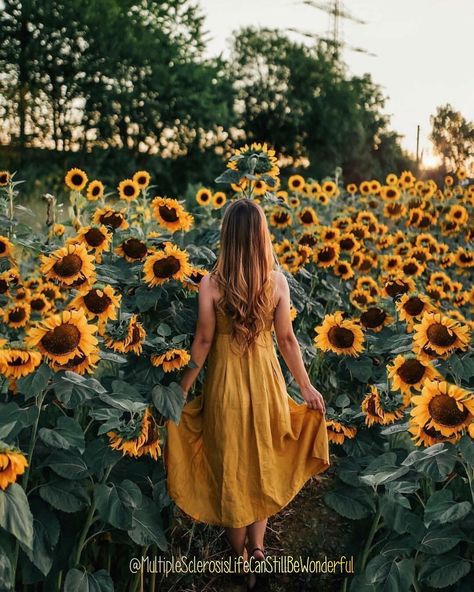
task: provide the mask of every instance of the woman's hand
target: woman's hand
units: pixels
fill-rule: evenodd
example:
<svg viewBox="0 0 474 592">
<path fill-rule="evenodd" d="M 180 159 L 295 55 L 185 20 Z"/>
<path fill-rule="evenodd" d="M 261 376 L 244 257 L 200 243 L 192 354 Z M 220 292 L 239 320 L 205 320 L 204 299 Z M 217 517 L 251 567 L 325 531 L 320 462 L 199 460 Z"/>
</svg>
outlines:
<svg viewBox="0 0 474 592">
<path fill-rule="evenodd" d="M 319 410 L 325 415 L 326 409 L 325 402 L 323 397 L 319 391 L 315 387 L 310 384 L 310 385 L 304 387 L 300 387 L 301 393 L 307 405 L 310 409 Z"/>
</svg>

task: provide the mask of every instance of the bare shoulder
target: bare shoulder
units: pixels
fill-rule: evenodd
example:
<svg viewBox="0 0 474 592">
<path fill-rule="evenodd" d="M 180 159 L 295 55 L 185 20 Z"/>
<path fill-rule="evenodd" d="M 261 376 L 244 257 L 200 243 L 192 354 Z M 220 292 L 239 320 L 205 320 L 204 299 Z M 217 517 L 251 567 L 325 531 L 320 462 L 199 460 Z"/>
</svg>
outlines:
<svg viewBox="0 0 474 592">
<path fill-rule="evenodd" d="M 200 293 L 205 293 L 213 298 L 215 298 L 218 294 L 218 284 L 214 278 L 211 274 L 207 274 L 202 277 L 200 282 L 199 289 Z"/>
<path fill-rule="evenodd" d="M 275 292 L 275 296 L 278 301 L 282 295 L 287 291 L 288 287 L 288 283 L 286 278 L 283 272 L 279 270 L 273 270 L 272 272 L 274 280 Z"/>
</svg>

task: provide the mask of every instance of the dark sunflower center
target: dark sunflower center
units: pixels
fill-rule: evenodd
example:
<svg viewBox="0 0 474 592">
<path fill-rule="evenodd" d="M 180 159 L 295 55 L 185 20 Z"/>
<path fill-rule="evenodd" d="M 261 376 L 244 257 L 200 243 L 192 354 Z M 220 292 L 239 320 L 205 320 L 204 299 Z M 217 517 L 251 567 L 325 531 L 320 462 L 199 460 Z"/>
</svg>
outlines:
<svg viewBox="0 0 474 592">
<path fill-rule="evenodd" d="M 408 291 L 408 285 L 401 281 L 389 281 L 386 285 L 385 289 L 389 295 L 393 298 Z"/>
<path fill-rule="evenodd" d="M 160 278 L 164 278 L 171 277 L 179 271 L 181 267 L 180 261 L 175 257 L 171 255 L 167 257 L 156 261 L 153 265 L 153 271 L 156 277 Z"/>
<path fill-rule="evenodd" d="M 6 243 L 0 240 L 0 253 L 2 253 L 6 252 L 7 248 L 7 247 Z"/>
<path fill-rule="evenodd" d="M 63 323 L 46 334 L 41 340 L 41 344 L 48 353 L 56 355 L 63 355 L 73 351 L 79 345 L 81 336 L 80 330 L 74 325 L 67 323 Z"/>
<path fill-rule="evenodd" d="M 301 217 L 301 221 L 306 224 L 309 224 L 313 222 L 314 220 L 312 213 L 308 211 L 307 211 L 303 213 Z"/>
<path fill-rule="evenodd" d="M 400 213 L 402 209 L 402 208 L 401 204 L 391 204 L 388 208 L 389 213 L 395 215 Z"/>
<path fill-rule="evenodd" d="M 81 354 L 82 355 L 77 355 L 75 356 L 70 360 L 64 364 L 62 364 L 63 369 L 64 368 L 71 368 L 75 367 L 80 364 L 85 360 L 85 356 Z"/>
<path fill-rule="evenodd" d="M 372 262 L 370 258 L 365 258 L 360 265 L 360 270 L 363 271 L 367 271 L 372 268 Z"/>
<path fill-rule="evenodd" d="M 439 323 L 434 323 L 428 328 L 427 333 L 429 340 L 433 345 L 441 347 L 448 347 L 452 345 L 456 342 L 456 335 L 450 331 L 443 324 Z"/>
<path fill-rule="evenodd" d="M 26 313 L 25 309 L 21 308 L 16 308 L 10 312 L 9 315 L 9 320 L 12 322 L 19 322 L 25 319 L 26 315 Z"/>
<path fill-rule="evenodd" d="M 83 182 L 84 180 L 82 175 L 76 173 L 76 174 L 73 175 L 71 179 L 73 185 L 78 186 L 80 186 Z"/>
<path fill-rule="evenodd" d="M 99 194 L 100 192 L 100 187 L 97 185 L 95 185 L 92 189 L 92 195 L 95 196 Z"/>
<path fill-rule="evenodd" d="M 108 308 L 111 303 L 111 298 L 104 293 L 100 296 L 97 289 L 93 289 L 86 294 L 83 298 L 85 304 L 89 311 L 95 314 L 99 314 L 103 312 Z"/>
<path fill-rule="evenodd" d="M 91 228 L 84 235 L 87 242 L 91 247 L 97 247 L 101 245 L 104 241 L 106 237 L 104 235 L 98 228 Z"/>
<path fill-rule="evenodd" d="M 433 438 L 442 439 L 444 439 L 444 436 L 437 430 L 433 427 L 428 427 L 426 424 L 423 428 L 423 432 L 429 436 Z"/>
<path fill-rule="evenodd" d="M 285 212 L 280 212 L 275 215 L 275 221 L 280 224 L 285 223 L 288 221 L 288 214 Z"/>
<path fill-rule="evenodd" d="M 423 311 L 425 304 L 420 298 L 415 296 L 411 298 L 405 303 L 403 307 L 406 312 L 411 316 L 417 316 Z"/>
<path fill-rule="evenodd" d="M 378 415 L 377 412 L 375 404 L 375 400 L 373 396 L 371 396 L 368 401 L 367 406 L 367 411 L 369 415 L 376 416 Z"/>
<path fill-rule="evenodd" d="M 100 222 L 107 226 L 109 226 L 115 229 L 119 227 L 123 223 L 123 218 L 121 214 L 117 212 L 106 212 L 100 216 Z"/>
<path fill-rule="evenodd" d="M 350 237 L 343 239 L 340 242 L 340 247 L 344 250 L 351 250 L 354 246 L 354 242 Z"/>
<path fill-rule="evenodd" d="M 299 187 L 301 183 L 299 179 L 294 179 L 296 180 L 293 180 L 292 186 L 295 188 Z"/>
<path fill-rule="evenodd" d="M 389 189 L 388 191 L 387 189 L 386 196 L 389 198 L 393 198 L 397 196 L 397 194 L 395 190 L 393 189 Z"/>
<path fill-rule="evenodd" d="M 331 344 L 338 348 L 344 349 L 349 348 L 353 345 L 355 337 L 353 332 L 349 329 L 342 327 L 337 326 L 331 328 L 328 333 L 328 338 Z"/>
<path fill-rule="evenodd" d="M 20 357 L 16 357 L 11 359 L 8 361 L 8 366 L 15 367 L 19 367 L 24 365 L 28 363 L 29 361 L 29 357 L 26 361 L 24 360 Z"/>
<path fill-rule="evenodd" d="M 349 270 L 347 264 L 346 264 L 343 263 L 338 266 L 338 272 L 342 275 L 346 274 L 348 271 Z"/>
<path fill-rule="evenodd" d="M 135 188 L 134 186 L 130 184 L 126 184 L 123 188 L 123 193 L 128 197 L 130 197 L 134 195 L 135 193 Z"/>
<path fill-rule="evenodd" d="M 145 176 L 142 176 L 138 177 L 137 181 L 139 185 L 145 185 L 147 182 L 147 178 Z"/>
<path fill-rule="evenodd" d="M 2 184 L 6 184 L 8 180 L 8 177 L 5 173 L 0 175 L 0 183 Z"/>
<path fill-rule="evenodd" d="M 30 301 L 31 308 L 36 311 L 40 311 L 43 310 L 46 304 L 44 300 L 41 298 L 35 298 Z"/>
<path fill-rule="evenodd" d="M 439 394 L 432 398 L 428 405 L 428 406 L 431 417 L 441 425 L 449 427 L 453 427 L 462 424 L 468 416 L 469 412 L 467 408 L 463 406 L 463 410 L 459 410 L 455 399 L 446 394 Z"/>
<path fill-rule="evenodd" d="M 426 371 L 426 367 L 416 359 L 407 360 L 398 368 L 397 373 L 406 384 L 412 385 L 418 383 L 423 377 Z"/>
<path fill-rule="evenodd" d="M 305 234 L 300 238 L 299 243 L 302 245 L 307 245 L 311 247 L 315 245 L 316 243 L 316 238 L 313 236 L 309 234 Z"/>
<path fill-rule="evenodd" d="M 58 276 L 63 277 L 70 277 L 80 272 L 82 268 L 83 262 L 80 256 L 76 254 L 72 253 L 67 255 L 63 257 L 54 264 L 53 269 Z"/>
<path fill-rule="evenodd" d="M 418 270 L 418 266 L 413 262 L 411 262 L 403 266 L 403 271 L 408 275 L 412 275 L 416 274 Z"/>
<path fill-rule="evenodd" d="M 132 338 L 130 342 L 130 345 L 134 345 L 138 343 L 140 340 L 140 331 L 138 326 L 134 325 L 132 331 Z"/>
<path fill-rule="evenodd" d="M 175 208 L 171 208 L 165 205 L 161 205 L 159 208 L 159 211 L 162 218 L 167 222 L 174 222 L 178 220 L 179 218 L 178 216 Z"/>
<path fill-rule="evenodd" d="M 335 251 L 333 247 L 326 247 L 319 251 L 318 256 L 318 260 L 322 262 L 328 262 L 334 259 L 335 255 Z"/>
<path fill-rule="evenodd" d="M 131 238 L 123 242 L 122 247 L 125 254 L 129 257 L 133 259 L 141 259 L 146 256 L 147 252 L 147 247 L 145 243 L 135 238 Z"/>
<path fill-rule="evenodd" d="M 4 279 L 0 279 L 0 294 L 4 294 L 8 289 L 8 284 Z"/>
<path fill-rule="evenodd" d="M 199 272 L 192 272 L 189 277 L 193 282 L 198 283 L 202 280 L 204 274 L 203 274 Z"/>
<path fill-rule="evenodd" d="M 373 307 L 368 309 L 368 310 L 361 314 L 360 320 L 364 326 L 370 328 L 374 328 L 378 327 L 383 324 L 387 316 L 385 311 L 377 307 Z"/>
</svg>

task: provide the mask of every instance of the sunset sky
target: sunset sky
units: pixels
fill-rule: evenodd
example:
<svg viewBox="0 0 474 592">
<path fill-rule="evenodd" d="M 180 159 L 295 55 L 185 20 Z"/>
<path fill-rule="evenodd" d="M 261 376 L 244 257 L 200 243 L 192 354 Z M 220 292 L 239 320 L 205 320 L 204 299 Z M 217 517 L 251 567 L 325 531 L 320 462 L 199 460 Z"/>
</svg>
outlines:
<svg viewBox="0 0 474 592">
<path fill-rule="evenodd" d="M 415 153 L 417 124 L 421 125 L 421 144 L 423 162 L 428 165 L 434 161 L 428 136 L 430 131 L 429 117 L 439 105 L 449 102 L 467 118 L 474 119 L 474 78 L 472 74 L 472 33 L 474 26 L 474 2 L 470 0 L 346 0 L 345 8 L 368 24 L 362 25 L 341 18 L 342 37 L 348 45 L 362 48 L 374 54 L 374 57 L 345 49 L 344 58 L 353 74 L 371 73 L 373 79 L 383 87 L 384 93 L 389 97 L 385 111 L 391 115 L 392 128 L 403 135 L 402 145 Z M 252 25 L 283 29 L 287 27 L 324 35 L 329 31 L 330 16 L 322 11 L 311 8 L 296 0 L 199 0 L 206 14 L 206 27 L 209 32 L 208 55 L 228 54 L 232 31 L 244 26 Z M 303 40 L 302 36 L 292 35 L 292 37 Z M 320 4 L 329 3 L 324 0 L 319 0 Z"/>
</svg>

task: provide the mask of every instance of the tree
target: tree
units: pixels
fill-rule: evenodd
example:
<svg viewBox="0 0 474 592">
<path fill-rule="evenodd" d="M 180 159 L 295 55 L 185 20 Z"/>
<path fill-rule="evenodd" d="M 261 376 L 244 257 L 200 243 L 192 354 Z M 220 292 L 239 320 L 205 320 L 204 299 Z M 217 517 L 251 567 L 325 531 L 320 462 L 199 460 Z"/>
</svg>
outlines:
<svg viewBox="0 0 474 592">
<path fill-rule="evenodd" d="M 403 155 L 396 135 L 388 129 L 388 118 L 382 113 L 384 98 L 379 88 L 368 75 L 361 77 L 351 77 L 333 49 L 321 41 L 309 46 L 295 42 L 277 30 L 245 28 L 236 36 L 230 65 L 235 79 L 239 125 L 245 132 L 248 140 L 265 140 L 272 144 L 280 153 L 309 158 L 311 164 L 309 172 L 318 177 L 332 172 L 336 166 L 342 166 L 346 176 L 354 180 L 406 166 L 408 159 Z"/>
<path fill-rule="evenodd" d="M 436 113 L 430 117 L 432 128 L 430 138 L 434 145 L 436 153 L 442 157 L 444 169 L 453 171 L 463 165 L 468 165 L 470 160 L 474 157 L 474 123 L 465 119 L 461 113 L 453 108 L 449 103 L 438 107 Z"/>
</svg>

